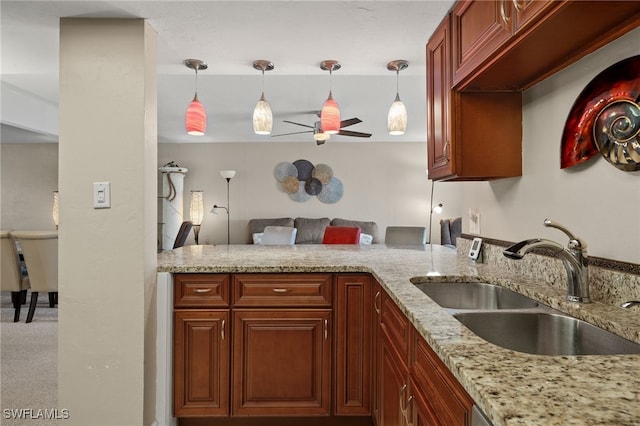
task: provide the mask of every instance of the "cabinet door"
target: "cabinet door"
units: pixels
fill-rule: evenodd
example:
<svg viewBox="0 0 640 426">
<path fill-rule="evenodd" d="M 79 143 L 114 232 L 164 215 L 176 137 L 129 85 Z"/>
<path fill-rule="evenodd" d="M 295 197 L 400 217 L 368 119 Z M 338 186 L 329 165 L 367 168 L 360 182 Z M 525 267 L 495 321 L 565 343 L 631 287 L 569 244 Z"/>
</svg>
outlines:
<svg viewBox="0 0 640 426">
<path fill-rule="evenodd" d="M 440 423 L 435 415 L 431 410 L 429 406 L 425 401 L 424 395 L 422 394 L 412 378 L 410 378 L 409 386 L 410 392 L 410 399 L 407 403 L 407 417 L 410 421 L 411 426 L 438 426 L 442 425 L 446 426 L 446 423 Z"/>
<path fill-rule="evenodd" d="M 451 175 L 455 172 L 454 163 L 450 161 L 454 150 L 450 144 L 451 132 L 450 122 L 451 116 L 451 95 L 450 24 L 448 15 L 428 41 L 426 48 L 427 76 L 427 129 L 428 175 L 429 179 L 438 179 Z"/>
<path fill-rule="evenodd" d="M 381 314 L 380 301 L 382 289 L 379 283 L 374 280 L 373 283 L 373 298 L 371 303 L 373 307 L 372 338 L 372 396 L 371 400 L 372 406 L 372 414 L 374 425 L 381 425 L 379 407 L 380 398 L 379 395 L 379 377 L 381 369 L 381 349 L 380 330 Z"/>
<path fill-rule="evenodd" d="M 513 29 L 514 33 L 518 33 L 533 23 L 556 3 L 552 0 L 512 0 L 514 12 L 513 17 L 514 15 Z"/>
<path fill-rule="evenodd" d="M 336 329 L 335 335 L 336 353 L 335 415 L 371 415 L 371 314 L 372 310 L 371 299 L 371 278 L 367 275 L 337 275 L 336 286 L 336 303 L 335 307 Z"/>
<path fill-rule="evenodd" d="M 511 1 L 507 0 L 461 0 L 456 3 L 452 10 L 453 66 L 453 85 L 455 86 L 472 72 L 476 70 L 500 48 L 510 38 L 512 30 Z"/>
<path fill-rule="evenodd" d="M 174 312 L 174 417 L 225 416 L 229 414 L 229 353 L 230 347 L 227 327 L 229 318 L 229 310 L 183 310 Z"/>
<path fill-rule="evenodd" d="M 380 399 L 379 408 L 379 426 L 405 426 L 405 420 L 403 416 L 403 410 L 406 399 L 408 371 L 404 364 L 392 348 L 387 340 L 383 336 L 381 347 L 381 368 L 379 372 L 379 383 L 378 381 Z"/>
<path fill-rule="evenodd" d="M 262 416 L 285 415 L 328 415 L 330 411 L 331 381 L 331 309 L 238 309 L 233 312 L 233 342 L 234 346 L 232 396 L 232 415 Z"/>
</svg>

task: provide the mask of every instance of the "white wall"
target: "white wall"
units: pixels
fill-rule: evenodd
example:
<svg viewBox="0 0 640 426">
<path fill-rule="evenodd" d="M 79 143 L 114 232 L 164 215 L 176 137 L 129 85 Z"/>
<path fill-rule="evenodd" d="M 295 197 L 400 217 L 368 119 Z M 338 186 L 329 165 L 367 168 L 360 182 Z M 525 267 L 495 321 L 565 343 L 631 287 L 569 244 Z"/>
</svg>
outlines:
<svg viewBox="0 0 640 426">
<path fill-rule="evenodd" d="M 543 220 L 548 217 L 561 223 L 587 242 L 590 255 L 636 263 L 640 263 L 640 172 L 624 172 L 615 168 L 599 155 L 585 164 L 560 170 L 560 142 L 568 112 L 583 89 L 596 75 L 611 65 L 623 59 L 640 54 L 640 29 L 636 29 L 564 70 L 545 80 L 523 94 L 523 177 L 490 182 L 446 183 L 441 185 L 461 188 L 465 215 L 469 208 L 477 208 L 481 214 L 481 235 L 513 241 L 535 237 L 543 237 L 564 243 L 568 240 L 560 231 L 542 227 Z M 468 229 L 467 221 L 463 220 L 463 229 Z"/>
<path fill-rule="evenodd" d="M 317 146 L 310 137 L 297 143 L 276 142 L 228 144 L 159 144 L 158 161 L 160 165 L 173 161 L 188 169 L 184 182 L 184 212 L 188 219 L 190 189 L 204 189 L 205 205 L 205 217 L 200 234 L 200 244 L 226 244 L 226 213 L 210 214 L 213 204 L 226 205 L 226 180 L 219 175 L 219 170 L 234 169 L 237 173 L 230 183 L 231 225 L 231 243 L 244 243 L 248 240 L 247 223 L 251 218 L 300 217 L 327 217 L 377 221 L 382 239 L 386 225 L 428 226 L 430 185 L 426 175 L 426 143 L 380 143 L 328 141 L 324 146 Z M 314 197 L 305 202 L 295 202 L 281 189 L 274 175 L 275 166 L 281 162 L 291 162 L 303 158 L 315 164 L 328 164 L 344 186 L 344 196 L 336 204 L 324 204 Z M 446 204 L 442 216 L 460 215 L 461 199 L 436 186 L 434 201 Z M 439 216 L 434 215 L 433 241 L 439 242 Z M 194 243 L 192 235 L 187 244 Z"/>
</svg>

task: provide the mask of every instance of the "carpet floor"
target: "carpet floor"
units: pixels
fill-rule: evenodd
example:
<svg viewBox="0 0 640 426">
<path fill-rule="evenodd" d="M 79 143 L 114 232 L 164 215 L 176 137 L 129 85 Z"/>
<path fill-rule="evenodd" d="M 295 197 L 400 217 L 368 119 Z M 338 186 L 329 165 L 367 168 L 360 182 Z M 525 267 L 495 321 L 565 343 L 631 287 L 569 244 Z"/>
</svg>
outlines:
<svg viewBox="0 0 640 426">
<path fill-rule="evenodd" d="M 47 295 L 41 293 L 32 323 L 25 323 L 31 293 L 27 297 L 27 304 L 21 308 L 20 322 L 13 323 L 14 312 L 8 291 L 0 294 L 0 425 L 12 426 L 25 425 L 37 426 L 46 425 L 57 425 L 56 415 L 61 416 L 57 402 L 58 362 L 58 308 L 49 308 Z"/>
</svg>

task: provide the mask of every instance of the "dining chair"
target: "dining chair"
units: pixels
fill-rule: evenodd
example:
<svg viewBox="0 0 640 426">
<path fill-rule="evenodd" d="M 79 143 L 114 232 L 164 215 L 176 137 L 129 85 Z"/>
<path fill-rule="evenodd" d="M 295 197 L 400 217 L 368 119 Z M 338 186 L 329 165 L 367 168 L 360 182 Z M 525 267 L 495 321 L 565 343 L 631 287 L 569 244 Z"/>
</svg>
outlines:
<svg viewBox="0 0 640 426">
<path fill-rule="evenodd" d="M 29 279 L 31 290 L 31 297 L 29 309 L 26 321 L 28 323 L 32 322 L 38 298 L 39 292 L 47 292 L 49 296 L 49 306 L 53 307 L 57 304 L 58 298 L 58 231 L 15 231 L 10 234 L 18 243 L 21 247 Z"/>
<path fill-rule="evenodd" d="M 192 221 L 183 221 L 180 227 L 175 240 L 173 248 L 178 248 L 184 246 L 185 242 L 189 235 L 193 226 Z"/>
<path fill-rule="evenodd" d="M 10 231 L 2 230 L 0 233 L 1 246 L 0 247 L 1 262 L 0 281 L 0 291 L 10 291 L 12 304 L 14 308 L 14 318 L 13 322 L 18 322 L 22 304 L 26 302 L 27 289 L 29 288 L 29 277 L 23 276 L 20 265 L 20 259 L 15 242 L 11 237 Z"/>
<path fill-rule="evenodd" d="M 327 226 L 325 229 L 322 244 L 359 244 L 361 231 L 359 227 Z"/>
<path fill-rule="evenodd" d="M 294 245 L 297 233 L 297 228 L 293 227 L 275 226 L 265 226 L 262 241 L 262 245 Z"/>
<path fill-rule="evenodd" d="M 455 248 L 457 244 L 457 238 L 461 236 L 462 230 L 462 226 L 461 217 L 454 217 L 456 218 L 442 219 L 440 220 L 441 234 L 441 245 L 450 247 Z"/>
<path fill-rule="evenodd" d="M 385 232 L 385 244 L 390 245 L 422 245 L 426 244 L 427 234 L 427 227 L 409 226 L 387 226 Z"/>
</svg>

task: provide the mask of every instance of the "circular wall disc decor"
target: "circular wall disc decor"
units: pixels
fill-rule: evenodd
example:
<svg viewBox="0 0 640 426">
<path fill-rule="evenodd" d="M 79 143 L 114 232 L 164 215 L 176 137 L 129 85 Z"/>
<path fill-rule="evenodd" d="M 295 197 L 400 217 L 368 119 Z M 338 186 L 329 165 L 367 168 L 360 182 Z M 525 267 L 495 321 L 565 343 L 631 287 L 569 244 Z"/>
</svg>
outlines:
<svg viewBox="0 0 640 426">
<path fill-rule="evenodd" d="M 338 202 L 342 198 L 344 191 L 342 182 L 334 176 L 331 167 L 325 164 L 319 164 L 315 166 L 307 160 L 299 159 L 292 163 L 286 162 L 282 162 L 277 164 L 274 170 L 274 175 L 280 184 L 283 191 L 289 195 L 292 200 L 299 202 L 303 202 L 309 200 L 311 196 L 317 196 L 321 202 L 331 204 Z"/>
<path fill-rule="evenodd" d="M 640 113 L 638 105 L 640 98 L 640 56 L 634 56 L 613 64 L 596 76 L 581 92 L 571 109 L 564 128 L 561 145 L 561 168 L 571 167 L 588 160 L 598 152 L 610 163 L 619 169 L 626 171 L 640 171 Z"/>
</svg>

